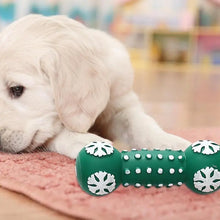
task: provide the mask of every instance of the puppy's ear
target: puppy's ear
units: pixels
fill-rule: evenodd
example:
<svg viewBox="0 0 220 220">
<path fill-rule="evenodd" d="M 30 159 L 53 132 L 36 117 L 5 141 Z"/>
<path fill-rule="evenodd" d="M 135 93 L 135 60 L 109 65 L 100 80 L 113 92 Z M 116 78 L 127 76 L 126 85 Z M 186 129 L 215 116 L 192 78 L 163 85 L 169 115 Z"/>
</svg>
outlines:
<svg viewBox="0 0 220 220">
<path fill-rule="evenodd" d="M 60 119 L 64 126 L 70 130 L 81 132 L 87 132 L 93 124 L 98 116 L 104 109 L 109 98 L 109 85 L 105 76 L 103 67 L 99 60 L 86 56 L 86 54 L 76 54 L 65 48 L 63 51 L 54 51 L 45 55 L 41 59 L 41 71 L 47 75 L 53 90 L 55 105 Z"/>
</svg>

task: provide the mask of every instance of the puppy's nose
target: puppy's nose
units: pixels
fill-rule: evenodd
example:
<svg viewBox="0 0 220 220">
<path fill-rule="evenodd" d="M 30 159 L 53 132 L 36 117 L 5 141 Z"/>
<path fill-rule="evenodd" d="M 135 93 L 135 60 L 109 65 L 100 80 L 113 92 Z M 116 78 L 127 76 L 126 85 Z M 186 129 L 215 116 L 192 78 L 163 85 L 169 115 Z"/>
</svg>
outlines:
<svg viewBox="0 0 220 220">
<path fill-rule="evenodd" d="M 6 130 L 7 129 L 4 128 L 0 129 L 0 149 L 1 147 L 1 137 L 4 133 Z"/>
<path fill-rule="evenodd" d="M 0 136 L 7 130 L 5 128 L 1 128 L 0 131 Z"/>
</svg>

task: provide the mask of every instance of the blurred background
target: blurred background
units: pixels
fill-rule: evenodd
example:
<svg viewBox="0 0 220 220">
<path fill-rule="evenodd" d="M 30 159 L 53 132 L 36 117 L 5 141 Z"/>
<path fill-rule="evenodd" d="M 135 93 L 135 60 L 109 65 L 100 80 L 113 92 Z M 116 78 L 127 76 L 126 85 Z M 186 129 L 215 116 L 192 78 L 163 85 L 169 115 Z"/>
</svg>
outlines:
<svg viewBox="0 0 220 220">
<path fill-rule="evenodd" d="M 135 82 L 134 86 L 147 112 L 155 118 L 164 129 L 176 129 L 192 127 L 216 127 L 220 125 L 220 119 L 219 115 L 220 109 L 220 0 L 0 0 L 0 30 L 15 20 L 29 13 L 39 13 L 47 16 L 59 14 L 64 14 L 85 24 L 90 27 L 100 29 L 109 33 L 119 39 L 128 48 L 135 71 Z"/>
</svg>

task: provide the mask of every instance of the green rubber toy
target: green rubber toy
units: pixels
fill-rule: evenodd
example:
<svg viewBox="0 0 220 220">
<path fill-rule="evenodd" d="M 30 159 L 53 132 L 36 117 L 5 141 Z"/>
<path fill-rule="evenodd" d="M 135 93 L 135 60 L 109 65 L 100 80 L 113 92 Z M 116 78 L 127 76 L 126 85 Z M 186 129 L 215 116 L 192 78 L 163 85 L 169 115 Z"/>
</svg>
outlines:
<svg viewBox="0 0 220 220">
<path fill-rule="evenodd" d="M 80 152 L 76 160 L 76 170 L 78 182 L 83 190 L 88 193 L 95 196 L 101 196 L 106 195 L 112 192 L 121 184 L 126 187 L 132 185 L 136 187 L 144 186 L 147 188 L 154 186 L 159 188 L 163 186 L 170 187 L 174 185 L 180 186 L 184 183 L 188 188 L 197 193 L 204 194 L 212 193 L 220 188 L 220 146 L 212 141 L 206 140 L 200 140 L 190 145 L 184 152 L 180 150 L 174 151 L 169 149 L 165 150 L 149 150 L 145 149 L 139 150 L 134 149 L 130 151 L 122 151 L 121 153 L 110 145 L 103 142 L 93 142 L 84 147 Z"/>
</svg>

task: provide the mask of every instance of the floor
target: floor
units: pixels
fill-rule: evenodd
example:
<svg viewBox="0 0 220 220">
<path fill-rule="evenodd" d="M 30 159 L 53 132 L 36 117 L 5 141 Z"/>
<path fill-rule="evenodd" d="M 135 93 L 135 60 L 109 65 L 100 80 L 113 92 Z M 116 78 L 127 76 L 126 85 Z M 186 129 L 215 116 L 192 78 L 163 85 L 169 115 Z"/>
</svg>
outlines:
<svg viewBox="0 0 220 220">
<path fill-rule="evenodd" d="M 174 129 L 192 127 L 207 127 L 220 126 L 220 118 L 219 114 L 220 110 L 220 72 L 207 74 L 193 73 L 166 73 L 168 72 L 147 73 L 143 71 L 138 71 L 135 76 L 135 90 L 139 95 L 142 102 L 147 113 L 153 116 L 164 129 Z"/>
<path fill-rule="evenodd" d="M 0 188 L 0 219 L 3 220 L 67 220 L 74 219 L 69 217 L 68 217 L 58 213 L 45 207 L 26 197 L 20 194 L 6 190 L 7 189 Z"/>
<path fill-rule="evenodd" d="M 220 73 L 205 74 L 195 73 L 167 73 L 163 72 L 151 73 L 147 73 L 140 69 L 136 74 L 134 87 L 140 98 L 147 113 L 153 116 L 164 129 L 175 129 L 191 127 L 212 126 L 220 126 L 220 119 L 219 115 L 220 109 Z M 0 188 L 0 219 L 9 220 L 20 220 L 24 219 L 33 220 L 37 219 L 50 220 L 66 220 L 71 218 L 64 216 L 46 208 L 26 197 L 22 195 Z"/>
</svg>

